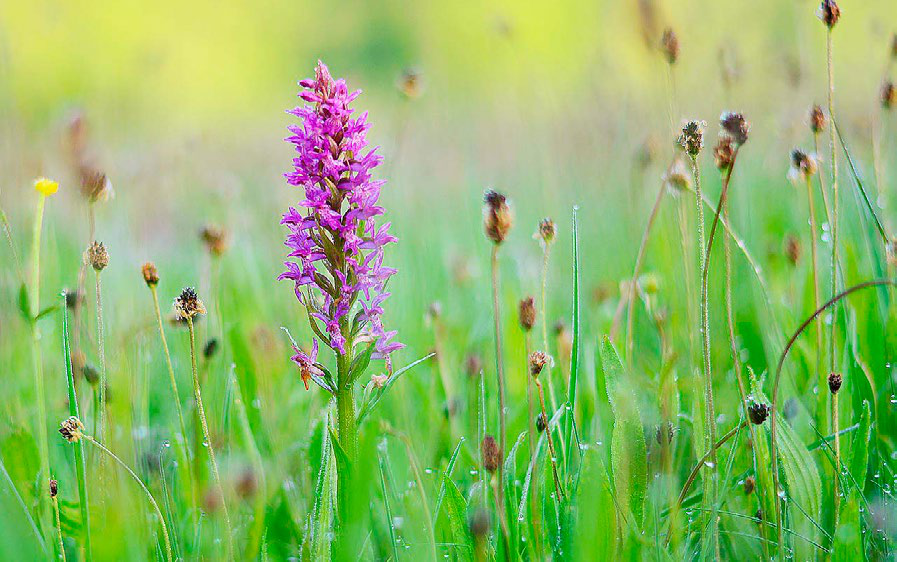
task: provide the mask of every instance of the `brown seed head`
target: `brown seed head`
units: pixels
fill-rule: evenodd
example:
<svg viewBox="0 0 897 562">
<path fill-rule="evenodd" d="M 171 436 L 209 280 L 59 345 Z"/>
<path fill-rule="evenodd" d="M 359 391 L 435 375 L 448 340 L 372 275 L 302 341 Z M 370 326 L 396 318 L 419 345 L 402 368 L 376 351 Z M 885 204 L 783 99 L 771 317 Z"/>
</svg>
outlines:
<svg viewBox="0 0 897 562">
<path fill-rule="evenodd" d="M 90 385 L 95 386 L 99 383 L 100 378 L 100 374 L 96 367 L 90 364 L 84 364 L 81 370 L 81 372 L 85 379 Z"/>
<path fill-rule="evenodd" d="M 893 33 L 895 34 L 892 36 L 891 49 L 891 57 L 897 59 L 897 33 Z"/>
<path fill-rule="evenodd" d="M 677 140 L 678 143 L 688 155 L 694 158 L 700 153 L 704 145 L 704 129 L 706 125 L 705 121 L 691 120 L 683 126 L 682 131 Z"/>
<path fill-rule="evenodd" d="M 479 542 L 486 540 L 490 531 L 491 523 L 489 513 L 486 509 L 480 507 L 473 510 L 468 516 L 468 520 L 467 522 L 469 531 L 476 541 Z"/>
<path fill-rule="evenodd" d="M 835 0 L 823 0 L 817 10 L 817 17 L 831 30 L 838 22 L 841 15 L 841 11 Z"/>
<path fill-rule="evenodd" d="M 743 114 L 734 112 L 724 112 L 720 118 L 720 125 L 724 133 L 732 138 L 736 145 L 741 145 L 747 142 L 750 130 L 750 123 L 745 120 Z"/>
<path fill-rule="evenodd" d="M 788 178 L 794 183 L 805 182 L 817 172 L 818 168 L 818 164 L 815 156 L 806 153 L 798 148 L 791 151 L 791 167 L 788 174 Z"/>
<path fill-rule="evenodd" d="M 84 426 L 80 420 L 76 417 L 72 416 L 61 422 L 59 432 L 65 439 L 71 443 L 74 443 L 79 441 L 83 435 Z"/>
<path fill-rule="evenodd" d="M 408 99 L 416 99 L 421 96 L 422 88 L 420 74 L 417 70 L 409 68 L 404 71 L 399 81 L 399 91 Z"/>
<path fill-rule="evenodd" d="M 548 218 L 545 218 L 540 221 L 537 236 L 546 244 L 550 244 L 554 241 L 556 234 L 556 226 L 552 219 Z"/>
<path fill-rule="evenodd" d="M 718 140 L 718 142 L 713 151 L 716 167 L 722 172 L 727 171 L 734 161 L 735 148 L 732 137 L 728 135 L 721 135 Z"/>
<path fill-rule="evenodd" d="M 680 44 L 677 36 L 673 29 L 668 27 L 664 31 L 662 35 L 660 47 L 668 63 L 672 65 L 677 61 L 680 51 Z"/>
<path fill-rule="evenodd" d="M 480 375 L 483 367 L 481 358 L 475 353 L 471 353 L 467 355 L 465 362 L 465 371 L 469 377 L 475 377 Z"/>
<path fill-rule="evenodd" d="M 73 311 L 77 309 L 83 305 L 84 299 L 84 293 L 77 290 L 66 289 L 64 296 L 66 308 Z"/>
<path fill-rule="evenodd" d="M 815 105 L 811 108 L 809 120 L 811 131 L 818 134 L 824 131 L 827 125 L 827 116 L 819 105 Z"/>
<path fill-rule="evenodd" d="M 88 263 L 92 266 L 95 271 L 100 272 L 108 266 L 109 262 L 109 255 L 102 242 L 94 241 L 89 247 L 86 254 Z"/>
<path fill-rule="evenodd" d="M 174 304 L 175 312 L 183 319 L 191 319 L 199 314 L 205 314 L 206 310 L 203 303 L 198 297 L 195 290 L 190 287 L 184 289 L 180 295 L 175 299 Z"/>
<path fill-rule="evenodd" d="M 200 230 L 200 236 L 210 254 L 216 257 L 220 257 L 228 248 L 230 243 L 230 239 L 228 231 L 221 227 L 214 225 L 207 225 Z"/>
<path fill-rule="evenodd" d="M 159 276 L 158 271 L 154 263 L 150 262 L 145 262 L 141 269 L 144 281 L 148 287 L 154 287 L 158 285 L 159 281 Z"/>
<path fill-rule="evenodd" d="M 663 184 L 671 195 L 676 195 L 689 189 L 691 185 L 692 177 L 688 167 L 684 159 L 678 154 L 671 163 L 669 167 L 662 177 Z"/>
<path fill-rule="evenodd" d="M 49 493 L 51 498 L 56 498 L 58 494 L 58 484 L 57 480 L 53 479 L 49 479 Z"/>
<path fill-rule="evenodd" d="M 506 238 L 513 223 L 513 215 L 511 210 L 504 195 L 494 191 L 490 190 L 485 193 L 484 200 L 485 204 L 484 209 L 484 229 L 488 238 L 496 244 L 501 244 Z"/>
<path fill-rule="evenodd" d="M 785 253 L 788 260 L 792 266 L 796 265 L 801 255 L 801 247 L 799 238 L 793 234 L 789 234 L 785 240 Z"/>
<path fill-rule="evenodd" d="M 534 377 L 538 377 L 546 365 L 550 363 L 551 359 L 544 351 L 533 351 L 529 357 L 529 364 L 530 372 Z"/>
<path fill-rule="evenodd" d="M 843 376 L 839 373 L 831 373 L 828 377 L 828 384 L 830 391 L 833 395 L 838 393 L 841 387 L 843 382 Z"/>
<path fill-rule="evenodd" d="M 881 104 L 884 109 L 888 110 L 897 105 L 897 88 L 893 82 L 888 80 L 882 85 L 881 92 Z"/>
<path fill-rule="evenodd" d="M 78 172 L 80 184 L 80 190 L 82 194 L 90 203 L 94 203 L 98 201 L 107 201 L 114 196 L 114 191 L 111 182 L 105 173 L 88 165 L 81 165 Z"/>
<path fill-rule="evenodd" d="M 493 436 L 489 435 L 486 435 L 481 444 L 481 452 L 483 460 L 483 464 L 486 471 L 493 474 L 499 468 L 502 457 L 502 452 L 500 447 Z"/>
<path fill-rule="evenodd" d="M 211 359 L 217 352 L 219 347 L 218 339 L 214 338 L 210 338 L 204 345 L 202 353 L 203 353 L 203 357 L 207 360 Z"/>
<path fill-rule="evenodd" d="M 534 327 L 536 320 L 536 309 L 534 297 L 529 296 L 521 300 L 519 304 L 519 322 L 521 327 L 525 332 L 529 332 Z"/>
<path fill-rule="evenodd" d="M 756 485 L 756 481 L 754 476 L 749 476 L 745 478 L 743 485 L 744 495 L 749 496 L 755 489 Z"/>
<path fill-rule="evenodd" d="M 748 415 L 751 422 L 755 425 L 762 425 L 768 416 L 771 408 L 766 404 L 757 402 L 752 402 L 748 408 Z"/>
</svg>

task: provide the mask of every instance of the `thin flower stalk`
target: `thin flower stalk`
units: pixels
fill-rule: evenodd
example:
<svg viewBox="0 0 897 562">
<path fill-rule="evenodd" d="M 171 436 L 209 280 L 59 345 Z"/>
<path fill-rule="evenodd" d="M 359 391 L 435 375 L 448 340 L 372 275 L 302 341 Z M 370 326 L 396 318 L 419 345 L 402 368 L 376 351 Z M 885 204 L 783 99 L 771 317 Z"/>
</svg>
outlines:
<svg viewBox="0 0 897 562">
<path fill-rule="evenodd" d="M 556 500 L 559 503 L 565 499 L 563 491 L 560 483 L 560 479 L 557 467 L 557 454 L 554 445 L 552 435 L 552 428 L 546 422 L 546 437 L 549 449 L 550 459 L 552 470 L 552 474 L 555 486 Z M 538 378 L 534 380 L 537 390 L 543 419 L 549 420 L 546 409 L 545 402 L 544 393 L 542 385 Z"/>
<path fill-rule="evenodd" d="M 50 480 L 50 494 L 55 522 L 55 529 L 57 534 L 59 551 L 62 562 L 66 562 L 66 556 L 65 552 L 62 527 L 60 517 L 60 510 L 56 490 L 57 484 L 55 480 Z"/>
<path fill-rule="evenodd" d="M 547 290 L 550 250 L 554 237 L 554 224 L 551 222 L 551 230 L 552 234 L 548 237 L 541 235 L 543 251 L 540 281 L 540 306 L 542 343 L 543 349 L 549 349 L 548 344 L 547 297 Z M 557 403 L 551 370 L 551 366 L 548 366 L 548 371 L 546 375 L 549 397 L 552 408 L 556 407 Z M 540 226 L 540 234 L 542 234 L 542 230 Z M 545 220 L 550 222 L 550 218 Z"/>
<path fill-rule="evenodd" d="M 491 256 L 493 315 L 494 324 L 495 356 L 497 380 L 498 397 L 499 447 L 501 451 L 506 451 L 506 422 L 505 399 L 505 383 L 502 353 L 502 328 L 499 298 L 499 277 L 498 258 L 499 244 L 494 244 Z M 500 506 L 504 506 L 503 473 L 503 463 L 499 463 L 497 473 L 499 485 L 497 487 L 497 501 Z M 508 545 L 509 541 L 505 540 Z"/>
</svg>

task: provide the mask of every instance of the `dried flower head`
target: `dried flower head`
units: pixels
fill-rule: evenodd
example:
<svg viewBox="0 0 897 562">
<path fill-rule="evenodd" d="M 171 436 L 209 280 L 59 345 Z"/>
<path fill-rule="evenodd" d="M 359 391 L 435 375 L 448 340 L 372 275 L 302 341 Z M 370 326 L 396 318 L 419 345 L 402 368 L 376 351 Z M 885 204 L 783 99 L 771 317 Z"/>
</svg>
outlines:
<svg viewBox="0 0 897 562">
<path fill-rule="evenodd" d="M 496 244 L 501 244 L 507 236 L 513 223 L 513 214 L 504 195 L 492 190 L 488 190 L 484 196 L 484 229 L 487 237 Z"/>
<path fill-rule="evenodd" d="M 678 137 L 677 142 L 690 157 L 696 158 L 703 148 L 704 144 L 704 130 L 707 124 L 703 121 L 696 120 L 692 120 L 685 123 L 682 128 L 682 132 Z"/>
<path fill-rule="evenodd" d="M 75 310 L 79 308 L 83 305 L 85 297 L 83 292 L 77 290 L 65 289 L 64 294 L 65 306 L 70 310 Z"/>
<path fill-rule="evenodd" d="M 754 476 L 749 476 L 745 478 L 743 485 L 744 495 L 748 496 L 755 490 L 756 486 L 756 481 Z"/>
<path fill-rule="evenodd" d="M 306 389 L 309 390 L 309 383 L 314 377 L 323 375 L 323 370 L 318 366 L 317 359 L 319 349 L 317 339 L 313 339 L 311 352 L 307 353 L 295 344 L 293 346 L 294 355 L 290 359 L 300 367 L 300 377 Z"/>
<path fill-rule="evenodd" d="M 466 374 L 470 377 L 475 377 L 480 375 L 483 367 L 482 360 L 478 354 L 474 353 L 469 353 L 464 362 Z"/>
<path fill-rule="evenodd" d="M 200 238 L 205 245 L 207 250 L 212 256 L 219 257 L 225 253 L 229 247 L 230 243 L 230 237 L 228 231 L 222 227 L 215 225 L 206 225 L 200 231 Z"/>
<path fill-rule="evenodd" d="M 841 15 L 841 11 L 835 0 L 823 0 L 817 10 L 817 17 L 831 30 L 838 22 Z"/>
<path fill-rule="evenodd" d="M 814 105 L 811 109 L 809 119 L 809 124 L 812 132 L 817 134 L 823 132 L 827 125 L 827 117 L 822 108 L 818 105 Z"/>
<path fill-rule="evenodd" d="M 381 389 L 385 386 L 389 379 L 389 376 L 386 374 L 373 374 L 371 377 L 371 382 L 374 388 Z"/>
<path fill-rule="evenodd" d="M 745 120 L 743 114 L 735 112 L 724 112 L 720 118 L 720 125 L 723 133 L 731 137 L 736 145 L 741 145 L 747 142 L 750 130 L 750 123 Z"/>
<path fill-rule="evenodd" d="M 99 201 L 108 201 L 114 197 L 114 190 L 111 182 L 105 173 L 89 165 L 80 164 L 78 172 L 81 194 L 91 203 L 95 203 Z"/>
<path fill-rule="evenodd" d="M 534 327 L 536 320 L 536 309 L 534 297 L 530 296 L 521 300 L 519 304 L 519 322 L 521 327 L 525 332 L 529 332 Z"/>
<path fill-rule="evenodd" d="M 748 407 L 748 415 L 751 422 L 755 425 L 762 425 L 768 416 L 771 408 L 766 404 L 758 402 L 752 402 Z"/>
<path fill-rule="evenodd" d="M 828 384 L 830 391 L 833 395 L 838 393 L 841 387 L 843 382 L 843 376 L 839 373 L 831 373 L 828 377 Z"/>
<path fill-rule="evenodd" d="M 398 84 L 400 92 L 408 99 L 417 99 L 422 94 L 422 86 L 420 74 L 416 69 L 410 68 L 404 71 L 401 76 Z"/>
<path fill-rule="evenodd" d="M 533 351 L 529 357 L 529 364 L 530 372 L 534 377 L 538 377 L 546 365 L 550 365 L 551 359 L 549 355 L 542 351 Z"/>
<path fill-rule="evenodd" d="M 785 240 L 785 255 L 791 265 L 794 266 L 799 260 L 801 253 L 801 246 L 799 238 L 793 234 L 789 234 Z"/>
<path fill-rule="evenodd" d="M 87 263 L 92 266 L 95 271 L 100 272 L 108 266 L 109 262 L 109 255 L 102 242 L 94 241 L 88 248 L 86 254 Z"/>
<path fill-rule="evenodd" d="M 174 309 L 178 316 L 184 319 L 191 319 L 197 315 L 206 313 L 206 309 L 202 301 L 199 299 L 195 289 L 188 287 L 183 289 L 181 293 L 174 301 Z"/>
<path fill-rule="evenodd" d="M 374 358 L 386 358 L 404 345 L 392 340 L 398 332 L 385 330 L 382 320 L 383 305 L 389 294 L 385 289 L 386 282 L 397 271 L 383 263 L 385 246 L 398 240 L 389 233 L 390 223 L 377 224 L 377 218 L 385 212 L 378 204 L 381 188 L 386 182 L 372 178 L 372 173 L 382 160 L 375 149 L 369 149 L 366 134 L 370 126 L 365 112 L 355 117 L 351 105 L 361 91 L 350 92 L 344 79 L 333 79 L 325 63 L 318 61 L 314 78 L 300 81 L 301 90 L 299 96 L 306 104 L 289 111 L 303 122 L 289 127 L 291 135 L 287 140 L 295 146 L 294 170 L 286 174 L 287 183 L 304 189 L 304 197 L 296 208 L 290 207 L 281 221 L 290 230 L 285 243 L 290 250 L 285 272 L 277 278 L 293 281 L 296 297 L 307 309 L 320 334 L 326 337 L 325 344 L 341 355 L 351 354 L 354 344 L 360 340 L 375 342 Z M 347 322 L 352 325 L 351 331 L 345 328 Z"/>
<path fill-rule="evenodd" d="M 484 469 L 490 473 L 495 473 L 501 464 L 502 456 L 502 452 L 500 446 L 492 435 L 486 435 L 482 441 L 481 446 L 481 451 Z"/>
<path fill-rule="evenodd" d="M 95 386 L 99 383 L 100 379 L 100 373 L 96 367 L 86 362 L 81 369 L 81 373 L 85 379 L 91 386 Z"/>
<path fill-rule="evenodd" d="M 58 484 L 57 480 L 53 479 L 49 479 L 49 494 L 51 498 L 56 498 L 58 494 Z"/>
<path fill-rule="evenodd" d="M 145 262 L 142 267 L 141 270 L 143 278 L 147 286 L 152 288 L 158 285 L 159 281 L 159 274 L 157 268 L 153 262 Z"/>
<path fill-rule="evenodd" d="M 884 109 L 888 110 L 897 105 L 897 88 L 893 82 L 887 79 L 882 85 L 880 94 L 881 104 Z"/>
<path fill-rule="evenodd" d="M 808 154 L 799 149 L 794 149 L 791 153 L 791 165 L 787 177 L 792 183 L 799 184 L 807 181 L 818 171 L 818 164 L 816 155 Z"/>
<path fill-rule="evenodd" d="M 556 226 L 553 220 L 546 217 L 539 222 L 539 225 L 537 235 L 543 243 L 550 244 L 554 241 L 556 234 Z"/>
<path fill-rule="evenodd" d="M 77 442 L 83 437 L 84 424 L 76 417 L 72 416 L 61 422 L 59 432 L 65 439 L 71 443 Z"/>
<path fill-rule="evenodd" d="M 671 195 L 676 195 L 691 188 L 692 177 L 684 159 L 680 156 L 676 156 L 662 177 L 663 184 Z"/>
<path fill-rule="evenodd" d="M 735 149 L 732 137 L 728 135 L 721 135 L 718 140 L 713 152 L 716 166 L 721 172 L 728 170 L 734 161 Z"/>
<path fill-rule="evenodd" d="M 548 421 L 544 413 L 540 412 L 537 417 L 536 422 L 536 427 L 538 432 L 540 433 L 544 432 L 548 425 Z"/>
<path fill-rule="evenodd" d="M 34 182 L 34 188 L 37 192 L 46 197 L 55 194 L 58 190 L 59 186 L 58 182 L 43 177 L 39 177 Z"/>
<path fill-rule="evenodd" d="M 219 342 L 217 338 L 209 338 L 205 343 L 203 347 L 202 354 L 204 359 L 208 360 L 212 358 L 217 353 L 219 346 Z"/>
<path fill-rule="evenodd" d="M 491 526 L 490 516 L 488 511 L 481 507 L 477 507 L 469 513 L 467 523 L 470 534 L 478 543 L 486 540 L 490 532 Z"/>
<path fill-rule="evenodd" d="M 669 64 L 674 64 L 678 59 L 680 51 L 680 44 L 677 36 L 673 29 L 668 27 L 664 31 L 661 38 L 660 48 Z"/>
</svg>

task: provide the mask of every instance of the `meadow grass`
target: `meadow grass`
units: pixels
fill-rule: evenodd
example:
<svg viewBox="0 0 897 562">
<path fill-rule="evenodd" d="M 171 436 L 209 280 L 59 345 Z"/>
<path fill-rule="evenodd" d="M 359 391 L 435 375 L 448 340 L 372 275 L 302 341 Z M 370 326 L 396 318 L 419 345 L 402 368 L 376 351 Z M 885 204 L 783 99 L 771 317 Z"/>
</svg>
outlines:
<svg viewBox="0 0 897 562">
<path fill-rule="evenodd" d="M 788 92 L 782 107 L 801 107 L 799 116 L 753 112 L 733 73 L 722 78 L 726 106 L 689 97 L 689 33 L 645 29 L 657 67 L 654 133 L 667 149 L 634 149 L 646 132 L 620 110 L 604 131 L 593 121 L 525 125 L 508 164 L 517 172 L 500 174 L 501 146 L 488 157 L 460 148 L 434 168 L 454 185 L 449 203 L 404 187 L 426 175 L 439 148 L 417 142 L 416 114 L 427 95 L 416 72 L 401 75 L 398 112 L 370 112 L 371 138 L 386 139 L 381 168 L 367 161 L 373 178 L 391 176 L 372 201 L 348 202 L 351 191 L 373 187 L 359 175 L 365 138 L 347 125 L 336 134 L 300 111 L 290 118 L 320 129 L 332 159 L 347 165 L 346 186 L 315 177 L 317 163 L 297 163 L 298 186 L 259 179 L 261 171 L 290 169 L 268 154 L 214 160 L 235 172 L 235 193 L 206 205 L 189 189 L 150 201 L 119 181 L 119 198 L 80 144 L 59 183 L 29 182 L 0 209 L 6 241 L 0 278 L 0 357 L 8 375 L 0 411 L 0 559 L 123 560 L 705 560 L 887 560 L 895 557 L 897 465 L 897 355 L 897 242 L 891 236 L 897 159 L 886 140 L 897 134 L 884 101 L 834 98 L 842 25 L 830 0 L 802 15 L 820 43 L 807 48 L 824 74 Z M 325 117 L 347 99 L 322 63 L 303 88 L 310 112 Z M 315 275 L 276 279 L 290 250 L 321 255 Z M 385 214 L 364 214 L 348 233 L 326 221 L 328 210 L 368 209 L 376 202 Z M 352 249 L 353 232 L 395 272 L 364 271 Z M 308 227 L 293 219 L 280 224 L 284 200 L 315 220 L 311 240 L 283 239 Z M 555 194 L 531 169 L 567 165 Z M 374 242 L 367 220 L 391 223 L 397 239 Z M 309 184 L 323 186 L 326 199 L 300 203 Z M 873 114 L 878 128 L 870 138 L 853 120 Z M 200 171 L 193 161 L 178 166 L 176 185 Z M 392 296 L 376 303 L 360 286 L 366 274 L 374 280 L 367 290 Z M 558 129 L 565 129 L 560 151 L 545 149 Z M 351 100 L 355 119 L 367 106 L 366 94 Z M 352 294 L 347 314 L 335 312 L 345 293 Z M 87 267 L 95 271 L 92 290 L 84 291 Z M 389 347 L 392 328 L 405 348 Z M 827 108 L 808 111 L 817 96 Z M 457 153 L 471 161 L 455 170 Z"/>
</svg>

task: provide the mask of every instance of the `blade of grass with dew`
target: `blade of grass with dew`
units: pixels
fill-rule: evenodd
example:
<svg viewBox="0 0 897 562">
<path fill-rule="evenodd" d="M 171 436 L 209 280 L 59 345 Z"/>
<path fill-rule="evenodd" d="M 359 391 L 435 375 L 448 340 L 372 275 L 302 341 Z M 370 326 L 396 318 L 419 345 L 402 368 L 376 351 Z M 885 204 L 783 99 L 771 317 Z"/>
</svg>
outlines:
<svg viewBox="0 0 897 562">
<path fill-rule="evenodd" d="M 577 385 L 579 370 L 580 340 L 579 276 L 578 224 L 577 215 L 579 206 L 574 206 L 572 216 L 573 291 L 573 305 L 572 320 L 573 340 L 569 383 L 567 403 L 565 407 L 569 409 L 570 414 L 565 420 L 564 437 L 567 447 L 566 471 L 568 476 L 572 477 L 571 469 L 574 450 L 578 450 L 578 446 L 574 449 L 574 433 Z"/>
<path fill-rule="evenodd" d="M 323 425 L 322 429 L 323 433 L 321 463 L 315 490 L 315 499 L 311 513 L 309 534 L 311 538 L 311 560 L 331 560 L 330 537 L 334 520 L 334 507 L 336 483 L 336 461 L 333 453 L 330 423 L 328 419 Z"/>
<path fill-rule="evenodd" d="M 626 515 L 631 514 L 637 527 L 641 529 L 644 519 L 644 509 L 647 490 L 647 449 L 635 393 L 629 381 L 617 351 L 608 337 L 604 336 L 600 352 L 607 393 L 614 418 L 611 447 L 611 462 L 617 495 L 617 501 Z"/>
<path fill-rule="evenodd" d="M 394 521 L 393 517 L 387 489 L 385 472 L 384 467 L 384 453 L 378 449 L 378 461 L 381 489 L 389 534 L 390 544 L 390 549 L 393 555 L 393 560 L 397 562 L 400 560 L 399 552 L 397 546 L 397 540 L 395 532 Z"/>
<path fill-rule="evenodd" d="M 871 411 L 869 402 L 864 400 L 860 417 L 859 430 L 853 438 L 848 468 L 850 482 L 846 483 L 842 488 L 846 490 L 844 499 L 841 503 L 841 511 L 839 519 L 840 527 L 837 534 L 837 539 L 832 546 L 834 553 L 832 559 L 836 561 L 845 561 L 855 560 L 861 552 L 865 551 L 863 543 L 865 534 L 863 517 L 859 501 L 864 500 L 863 495 L 866 481 L 872 425 Z"/>
<path fill-rule="evenodd" d="M 445 500 L 446 512 L 452 533 L 454 543 L 459 551 L 461 558 L 466 560 L 470 558 L 470 554 L 473 550 L 473 542 L 468 529 L 467 522 L 467 504 L 462 493 L 454 482 L 445 472 L 443 478 L 443 483 L 446 491 Z"/>
<path fill-rule="evenodd" d="M 516 497 L 518 488 L 515 484 L 516 466 L 516 455 L 519 447 L 528 436 L 528 431 L 523 431 L 519 435 L 513 446 L 504 459 L 503 481 L 505 504 L 504 509 L 509 530 L 511 551 L 510 554 L 511 559 L 515 559 L 519 558 L 518 546 L 520 539 L 520 530 L 519 521 L 512 514 L 517 501 Z"/>
<path fill-rule="evenodd" d="M 92 559 L 92 550 L 89 511 L 89 498 L 86 483 L 86 467 L 82 443 L 78 441 L 73 444 L 75 459 L 78 489 L 79 493 L 79 503 L 81 515 L 82 532 L 84 544 L 85 558 L 88 562 Z M 80 418 L 77 396 L 75 386 L 68 332 L 68 310 L 65 304 L 66 296 L 64 292 L 61 297 L 62 301 L 63 321 L 63 347 L 64 361 L 66 368 L 66 378 L 70 416 Z"/>
<path fill-rule="evenodd" d="M 463 436 L 459 441 L 452 454 L 445 469 L 444 474 L 451 478 L 457 460 L 464 442 Z M 437 496 L 437 500 L 434 511 L 434 521 L 438 521 L 439 516 L 446 492 L 445 485 L 445 480 L 443 479 Z"/>
</svg>

